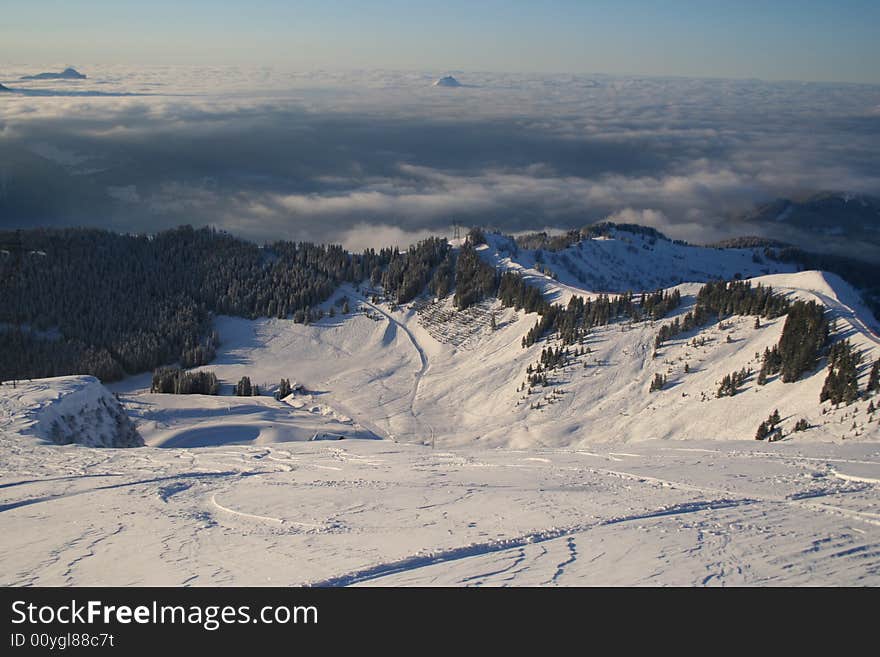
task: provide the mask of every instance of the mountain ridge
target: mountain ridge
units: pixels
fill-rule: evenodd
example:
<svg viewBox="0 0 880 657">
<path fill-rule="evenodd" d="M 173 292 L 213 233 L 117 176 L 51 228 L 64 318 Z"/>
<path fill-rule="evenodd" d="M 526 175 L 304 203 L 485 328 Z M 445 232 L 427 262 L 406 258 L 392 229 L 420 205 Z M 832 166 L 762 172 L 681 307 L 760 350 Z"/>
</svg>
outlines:
<svg viewBox="0 0 880 657">
<path fill-rule="evenodd" d="M 81 73 L 72 67 L 68 67 L 60 72 L 43 72 L 38 74 L 22 76 L 19 80 L 54 80 L 58 79 L 71 80 L 76 80 L 87 79 L 86 75 Z"/>
</svg>

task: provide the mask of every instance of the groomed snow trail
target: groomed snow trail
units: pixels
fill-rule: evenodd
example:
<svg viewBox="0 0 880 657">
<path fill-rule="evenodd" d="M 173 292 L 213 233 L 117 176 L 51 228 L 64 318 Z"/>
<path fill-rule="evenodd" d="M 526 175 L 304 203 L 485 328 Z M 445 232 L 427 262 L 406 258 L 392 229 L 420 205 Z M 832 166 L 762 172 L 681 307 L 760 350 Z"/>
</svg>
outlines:
<svg viewBox="0 0 880 657">
<path fill-rule="evenodd" d="M 404 332 L 408 340 L 420 358 L 420 369 L 416 372 L 409 403 L 409 412 L 417 423 L 427 428 L 427 432 L 422 431 L 415 434 L 418 442 L 422 443 L 426 435 L 430 436 L 429 445 L 434 445 L 435 432 L 433 426 L 425 420 L 421 419 L 415 409 L 416 401 L 421 383 L 430 366 L 427 355 L 415 336 L 408 327 L 378 305 L 374 304 L 362 295 L 357 295 L 358 301 L 371 308 L 385 317 L 388 322 Z"/>
</svg>

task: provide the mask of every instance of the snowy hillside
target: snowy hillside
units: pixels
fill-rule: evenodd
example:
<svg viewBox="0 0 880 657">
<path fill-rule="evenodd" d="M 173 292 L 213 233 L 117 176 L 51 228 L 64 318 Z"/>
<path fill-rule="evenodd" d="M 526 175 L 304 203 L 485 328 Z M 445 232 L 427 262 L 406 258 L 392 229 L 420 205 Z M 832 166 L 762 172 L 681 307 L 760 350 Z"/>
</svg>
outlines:
<svg viewBox="0 0 880 657">
<path fill-rule="evenodd" d="M 762 353 L 779 341 L 786 317 L 762 321 L 756 329 L 754 317 L 734 316 L 667 341 L 654 357 L 654 341 L 660 326 L 692 309 L 700 283 L 677 285 L 683 304 L 664 320 L 632 322 L 627 320 L 595 328 L 581 347 L 588 353 L 573 355 L 565 366 L 553 372 L 548 386 L 527 391 L 527 368 L 537 366 L 542 350 L 562 346 L 557 337 L 550 337 L 524 349 L 521 342 L 538 318 L 489 300 L 465 311 L 455 311 L 449 299 L 433 303 L 426 299 L 403 307 L 374 302 L 350 287 L 340 291 L 352 300 L 352 313 L 304 326 L 288 320 L 219 318 L 215 324 L 224 340 L 220 353 L 209 368 L 228 384 L 246 375 L 266 386 L 287 376 L 303 382 L 328 409 L 322 417 L 351 417 L 369 434 L 393 440 L 449 447 L 500 446 L 519 448 L 585 446 L 603 442 L 630 442 L 654 439 L 752 439 L 760 422 L 778 409 L 787 440 L 805 441 L 880 438 L 880 414 L 867 415 L 868 399 L 837 408 L 818 400 L 827 373 L 823 364 L 792 384 L 773 377 L 762 387 L 755 383 Z M 147 393 L 147 381 L 144 377 L 114 385 L 140 422 L 148 444 L 160 444 L 204 421 L 207 440 L 263 443 L 295 439 L 298 434 L 279 421 L 281 404 L 268 399 L 248 403 L 260 406 L 237 415 L 241 399 L 206 398 L 204 417 L 196 421 L 194 409 L 183 415 L 185 428 L 168 428 L 153 418 L 176 413 L 168 404 L 194 404 Z M 858 382 L 864 391 L 871 365 L 880 355 L 875 319 L 859 304 L 856 292 L 836 276 L 814 272 L 762 276 L 754 280 L 792 298 L 815 299 L 828 306 L 837 326 L 834 340 L 846 335 L 864 356 Z M 716 397 L 723 376 L 745 368 L 753 372 L 734 397 Z M 585 293 L 533 271 L 552 298 Z M 668 384 L 660 392 L 649 391 L 656 373 L 665 376 Z M 811 428 L 795 434 L 791 431 L 798 420 L 806 420 Z M 493 312 L 497 329 L 490 326 Z"/>
<path fill-rule="evenodd" d="M 96 378 L 89 376 L 70 376 L 13 383 L 8 381 L 0 384 L 0 433 L 33 437 L 49 443 L 61 445 L 74 443 L 92 447 L 137 447 L 145 444 L 130 419 L 117 400 Z"/>
<path fill-rule="evenodd" d="M 221 345 L 209 366 L 223 384 L 220 396 L 151 394 L 149 374 L 111 384 L 149 446 L 110 452 L 55 447 L 49 440 L 55 420 L 65 420 L 64 438 L 77 434 L 115 400 L 94 378 L 70 377 L 0 387 L 0 509 L 7 532 L 0 548 L 2 585 L 370 585 L 880 585 L 880 412 L 868 412 L 880 397 L 869 394 L 849 405 L 818 401 L 827 372 L 825 360 L 791 384 L 774 374 L 761 386 L 755 378 L 765 349 L 778 344 L 787 317 L 728 316 L 674 336 L 655 347 L 659 328 L 691 311 L 705 279 L 738 274 L 788 297 L 821 302 L 834 322 L 832 340 L 848 339 L 862 356 L 857 385 L 865 390 L 871 364 L 880 357 L 878 323 L 843 279 L 823 272 L 773 271 L 750 250 L 715 250 L 623 237 L 590 241 L 535 262 L 535 254 L 490 236 L 479 257 L 521 274 L 556 303 L 618 289 L 642 290 L 674 284 L 682 303 L 660 320 L 621 319 L 591 329 L 544 385 L 529 385 L 528 374 L 547 349 L 563 346 L 555 333 L 524 348 L 523 341 L 539 317 L 489 298 L 459 312 L 448 297 L 396 305 L 366 286 L 342 285 L 321 308 L 338 310 L 310 324 L 281 319 L 214 318 Z M 754 440 L 759 423 L 778 409 L 783 438 L 774 442 Z M 751 369 L 734 396 L 716 395 L 725 375 Z M 231 395 L 232 385 L 246 375 L 267 394 L 254 398 Z M 304 387 L 280 402 L 269 395 L 282 378 Z M 665 378 L 661 390 L 650 389 L 657 374 Z M 119 418 L 105 410 L 103 428 Z"/>
<path fill-rule="evenodd" d="M 498 267 L 520 273 L 530 282 L 539 285 L 549 292 L 546 272 L 555 278 L 562 293 L 558 300 L 566 302 L 568 294 L 590 292 L 623 293 L 629 291 L 641 292 L 671 287 L 684 282 L 701 282 L 720 279 L 750 278 L 768 274 L 797 271 L 794 266 L 766 259 L 760 249 L 710 248 L 679 243 L 660 237 L 612 228 L 609 236 L 586 239 L 558 252 L 517 248 L 510 238 L 495 234 L 486 235 L 488 244 L 483 250 L 484 257 Z"/>
<path fill-rule="evenodd" d="M 772 585 L 880 585 L 880 453 L 876 444 L 860 442 L 838 444 L 764 443 L 750 442 L 652 442 L 622 449 L 610 446 L 572 450 L 434 450 L 384 441 L 296 442 L 275 445 L 98 451 L 45 448 L 38 453 L 2 451 L 0 506 L 4 530 L 0 548 L 0 584 L 81 586 L 328 585 Z"/>
<path fill-rule="evenodd" d="M 280 402 L 268 396 L 239 398 L 226 396 L 147 394 L 127 398 L 126 403 L 128 413 L 138 418 L 140 431 L 150 446 L 186 448 L 225 444 L 239 444 L 260 445 L 284 442 L 316 440 L 333 440 L 362 438 L 373 439 L 377 437 L 350 418 L 317 401 L 313 394 L 292 395 Z"/>
</svg>

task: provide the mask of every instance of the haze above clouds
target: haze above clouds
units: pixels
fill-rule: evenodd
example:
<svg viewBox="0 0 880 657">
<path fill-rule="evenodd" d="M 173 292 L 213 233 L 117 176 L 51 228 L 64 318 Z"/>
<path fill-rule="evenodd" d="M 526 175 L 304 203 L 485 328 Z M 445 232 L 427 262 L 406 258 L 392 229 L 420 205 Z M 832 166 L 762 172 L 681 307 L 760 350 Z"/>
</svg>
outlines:
<svg viewBox="0 0 880 657">
<path fill-rule="evenodd" d="M 352 248 L 407 242 L 431 233 L 448 234 L 452 221 L 493 226 L 509 231 L 578 227 L 606 217 L 655 225 L 673 237 L 703 242 L 744 232 L 731 218 L 760 201 L 830 189 L 880 195 L 880 86 L 847 84 L 441 71 L 406 73 L 368 71 L 301 73 L 269 67 L 146 67 L 76 66 L 88 80 L 22 82 L 21 75 L 65 67 L 56 66 L 0 68 L 0 81 L 18 93 L 4 96 L 0 109 L 0 228 L 87 224 L 127 231 L 152 231 L 184 223 L 209 224 L 255 240 L 290 239 L 341 241 Z M 463 88 L 433 88 L 432 81 L 451 72 Z"/>
</svg>

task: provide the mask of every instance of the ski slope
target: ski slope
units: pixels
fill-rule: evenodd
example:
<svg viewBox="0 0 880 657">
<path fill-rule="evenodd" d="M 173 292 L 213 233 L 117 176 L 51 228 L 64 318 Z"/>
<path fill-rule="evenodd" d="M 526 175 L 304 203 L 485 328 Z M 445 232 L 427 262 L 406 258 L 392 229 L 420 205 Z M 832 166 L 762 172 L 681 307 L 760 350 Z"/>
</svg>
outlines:
<svg viewBox="0 0 880 657">
<path fill-rule="evenodd" d="M 281 319 L 216 318 L 222 344 L 211 366 L 225 387 L 220 397 L 150 394 L 147 374 L 109 386 L 136 423 L 147 447 L 103 450 L 49 444 L 30 419 L 58 404 L 81 405 L 109 393 L 92 381 L 89 396 L 70 395 L 84 386 L 65 378 L 29 383 L 43 396 L 0 388 L 0 513 L 6 530 L 0 545 L 0 574 L 5 585 L 865 585 L 880 584 L 880 413 L 867 414 L 868 399 L 837 408 L 819 403 L 823 366 L 791 385 L 773 378 L 763 387 L 750 378 L 735 397 L 714 397 L 722 376 L 745 367 L 759 368 L 755 356 L 778 341 L 784 321 L 734 317 L 666 342 L 654 358 L 653 341 L 660 324 L 688 311 L 703 279 L 735 272 L 794 297 L 821 301 L 836 320 L 836 338 L 846 336 L 865 354 L 859 385 L 864 390 L 870 364 L 880 355 L 876 322 L 846 282 L 824 272 L 761 272 L 750 250 L 695 250 L 687 267 L 694 281 L 673 279 L 675 255 L 693 247 L 657 242 L 654 251 L 605 239 L 577 249 L 610 249 L 600 260 L 619 281 L 633 258 L 656 276 L 636 288 L 651 289 L 653 280 L 678 287 L 683 305 L 662 322 L 624 322 L 594 329 L 585 345 L 591 350 L 554 374 L 553 385 L 527 395 L 520 385 L 550 339 L 523 350 L 521 340 L 538 318 L 489 300 L 468 312 L 466 321 L 444 300 L 423 299 L 401 307 L 372 302 L 364 291 L 345 285 L 324 308 L 347 296 L 352 312 L 304 325 Z M 493 236 L 480 255 L 499 266 L 519 270 L 554 300 L 600 293 L 560 268 L 555 279 L 534 268 L 529 252 L 510 253 Z M 776 408 L 781 413 L 785 439 L 772 443 L 754 441 L 756 426 Z M 245 375 L 267 393 L 259 397 L 233 397 L 230 387 Z M 305 387 L 281 402 L 269 395 L 281 377 Z M 658 371 L 668 377 L 664 390 L 652 393 L 647 388 Z M 810 430 L 790 432 L 800 418 L 809 420 Z"/>
<path fill-rule="evenodd" d="M 338 443 L 300 442 L 179 449 L 93 450 L 75 446 L 4 455 L 0 508 L 5 532 L 0 547 L 3 585 L 869 585 L 880 584 L 880 452 L 876 443 L 818 444 L 737 442 L 645 442 L 625 450 L 603 445 L 587 450 L 433 450 L 421 446 L 357 440 Z"/>
</svg>

